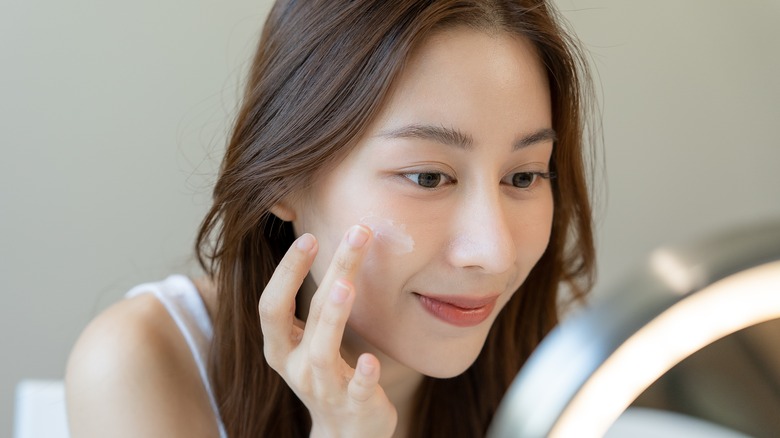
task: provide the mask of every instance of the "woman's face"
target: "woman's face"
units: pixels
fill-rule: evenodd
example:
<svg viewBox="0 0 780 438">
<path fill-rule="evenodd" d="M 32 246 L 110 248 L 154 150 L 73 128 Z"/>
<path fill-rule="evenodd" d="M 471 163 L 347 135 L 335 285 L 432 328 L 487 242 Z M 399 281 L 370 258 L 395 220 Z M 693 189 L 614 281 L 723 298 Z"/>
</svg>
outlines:
<svg viewBox="0 0 780 438">
<path fill-rule="evenodd" d="M 366 259 L 355 281 L 356 297 L 341 351 L 348 361 L 365 351 L 377 354 L 385 368 L 391 360 L 433 377 L 451 377 L 462 373 L 478 356 L 493 321 L 542 255 L 549 241 L 553 214 L 551 183 L 537 174 L 548 172 L 553 143 L 549 89 L 545 71 L 530 42 L 502 33 L 491 34 L 463 28 L 435 33 L 412 54 L 384 109 L 358 144 L 336 168 L 326 173 L 294 205 L 296 234 L 311 233 L 319 240 L 320 249 L 302 293 L 305 301 L 319 284 L 345 231 L 354 224 L 366 223 L 375 233 Z"/>
</svg>

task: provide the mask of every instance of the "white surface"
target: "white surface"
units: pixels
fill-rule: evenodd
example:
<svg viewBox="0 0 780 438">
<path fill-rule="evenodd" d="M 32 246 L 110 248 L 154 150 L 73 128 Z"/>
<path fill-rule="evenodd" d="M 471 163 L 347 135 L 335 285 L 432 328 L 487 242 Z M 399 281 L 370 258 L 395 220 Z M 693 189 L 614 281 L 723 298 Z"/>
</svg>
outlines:
<svg viewBox="0 0 780 438">
<path fill-rule="evenodd" d="M 749 438 L 749 436 L 707 421 L 676 413 L 646 408 L 629 408 L 622 414 L 605 435 L 604 438 Z"/>
<path fill-rule="evenodd" d="M 16 392 L 15 417 L 14 422 L 14 438 L 69 438 L 65 407 L 64 386 L 62 381 L 52 380 L 24 380 L 17 385 Z"/>
</svg>

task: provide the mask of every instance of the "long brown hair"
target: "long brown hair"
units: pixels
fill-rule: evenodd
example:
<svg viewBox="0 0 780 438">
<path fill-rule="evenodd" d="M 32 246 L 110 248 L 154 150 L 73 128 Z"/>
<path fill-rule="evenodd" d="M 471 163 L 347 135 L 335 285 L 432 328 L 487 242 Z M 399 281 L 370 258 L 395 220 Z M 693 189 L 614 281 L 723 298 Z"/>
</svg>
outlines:
<svg viewBox="0 0 780 438">
<path fill-rule="evenodd" d="M 535 45 L 549 76 L 553 126 L 558 135 L 551 164 L 559 176 L 554 185 L 554 217 L 549 247 L 521 287 L 499 315 L 476 362 L 463 374 L 450 379 L 426 378 L 417 394 L 411 436 L 477 437 L 484 434 L 502 396 L 527 357 L 558 320 L 558 291 L 561 284 L 578 300 L 592 285 L 595 262 L 584 141 L 584 126 L 587 68 L 580 51 L 565 31 L 552 5 L 542 0 L 352 0 L 286 0 L 277 2 L 265 23 L 244 96 L 214 191 L 214 203 L 202 224 L 196 244 L 199 261 L 218 287 L 218 306 L 211 357 L 211 374 L 220 412 L 230 437 L 307 437 L 312 423 L 306 408 L 265 360 L 257 306 L 259 297 L 282 256 L 294 238 L 291 226 L 268 212 L 274 204 L 305 189 L 315 175 L 342 159 L 377 115 L 411 51 L 431 33 L 443 28 L 465 26 L 490 32 L 507 32 L 527 39 Z"/>
</svg>

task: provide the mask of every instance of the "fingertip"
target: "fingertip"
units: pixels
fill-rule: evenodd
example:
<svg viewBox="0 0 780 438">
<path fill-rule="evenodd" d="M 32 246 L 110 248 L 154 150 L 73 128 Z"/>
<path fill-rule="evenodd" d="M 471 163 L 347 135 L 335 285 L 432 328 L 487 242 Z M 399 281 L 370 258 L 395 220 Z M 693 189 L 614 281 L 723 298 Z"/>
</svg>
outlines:
<svg viewBox="0 0 780 438">
<path fill-rule="evenodd" d="M 371 234 L 371 230 L 367 227 L 359 224 L 351 227 L 347 233 L 346 239 L 349 244 L 355 249 L 362 248 L 367 243 L 369 239 Z"/>
<path fill-rule="evenodd" d="M 378 359 L 374 356 L 368 353 L 364 353 L 358 359 L 355 370 L 354 378 L 350 381 L 348 391 L 354 401 L 361 403 L 365 403 L 377 394 L 377 390 L 379 381 L 380 367 Z"/>
<path fill-rule="evenodd" d="M 373 355 L 369 354 L 364 354 L 359 357 L 357 366 L 358 370 L 362 375 L 366 377 L 370 377 L 374 375 L 378 372 L 379 368 L 379 363 L 377 359 Z"/>
<path fill-rule="evenodd" d="M 315 248 L 316 244 L 316 238 L 312 234 L 308 233 L 304 233 L 304 234 L 297 238 L 295 243 L 295 247 L 305 253 L 309 253 Z"/>
</svg>

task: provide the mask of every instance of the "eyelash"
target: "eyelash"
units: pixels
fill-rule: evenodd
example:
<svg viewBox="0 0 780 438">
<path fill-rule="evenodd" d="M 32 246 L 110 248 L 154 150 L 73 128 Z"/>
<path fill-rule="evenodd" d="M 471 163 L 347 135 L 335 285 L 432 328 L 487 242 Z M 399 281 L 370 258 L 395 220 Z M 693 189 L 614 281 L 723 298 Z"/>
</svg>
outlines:
<svg viewBox="0 0 780 438">
<path fill-rule="evenodd" d="M 439 189 L 442 183 L 441 179 L 446 179 L 445 183 L 453 183 L 457 181 L 454 178 L 441 172 L 416 172 L 403 174 L 401 175 L 425 190 L 435 190 Z M 510 185 L 516 188 L 524 190 L 530 190 L 538 183 L 539 179 L 548 179 L 548 180 L 557 178 L 557 172 L 552 172 L 527 171 L 523 172 L 517 172 L 510 174 L 513 180 L 516 175 L 530 175 L 534 178 L 529 185 L 524 187 L 514 185 L 514 180 Z M 425 186 L 420 183 L 420 176 L 425 175 L 431 176 L 435 174 L 439 179 L 435 181 L 436 185 L 432 187 Z"/>
</svg>

